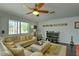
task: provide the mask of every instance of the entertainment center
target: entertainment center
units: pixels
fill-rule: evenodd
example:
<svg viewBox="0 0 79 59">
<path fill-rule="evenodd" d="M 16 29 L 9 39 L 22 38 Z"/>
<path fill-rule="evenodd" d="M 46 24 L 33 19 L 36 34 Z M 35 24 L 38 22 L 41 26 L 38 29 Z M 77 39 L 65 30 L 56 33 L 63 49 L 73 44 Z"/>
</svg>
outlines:
<svg viewBox="0 0 79 59">
<path fill-rule="evenodd" d="M 59 39 L 59 36 L 60 32 L 48 31 L 46 33 L 46 40 L 47 40 L 54 43 L 58 43 Z"/>
</svg>

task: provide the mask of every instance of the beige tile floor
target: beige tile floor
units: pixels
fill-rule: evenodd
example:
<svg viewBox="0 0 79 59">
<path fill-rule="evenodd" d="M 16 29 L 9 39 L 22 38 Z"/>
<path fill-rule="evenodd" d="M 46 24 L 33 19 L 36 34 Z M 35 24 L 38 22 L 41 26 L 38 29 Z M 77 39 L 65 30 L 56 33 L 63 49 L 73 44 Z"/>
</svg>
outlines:
<svg viewBox="0 0 79 59">
<path fill-rule="evenodd" d="M 0 41 L 0 56 L 5 56 L 5 51 Z"/>
</svg>

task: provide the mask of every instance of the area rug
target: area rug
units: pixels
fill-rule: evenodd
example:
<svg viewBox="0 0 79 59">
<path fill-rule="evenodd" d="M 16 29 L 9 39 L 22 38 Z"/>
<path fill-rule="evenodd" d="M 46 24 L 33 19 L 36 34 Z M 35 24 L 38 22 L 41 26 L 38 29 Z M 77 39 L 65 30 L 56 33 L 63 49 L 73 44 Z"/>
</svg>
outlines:
<svg viewBox="0 0 79 59">
<path fill-rule="evenodd" d="M 76 56 L 79 56 L 79 45 L 76 45 Z"/>
</svg>

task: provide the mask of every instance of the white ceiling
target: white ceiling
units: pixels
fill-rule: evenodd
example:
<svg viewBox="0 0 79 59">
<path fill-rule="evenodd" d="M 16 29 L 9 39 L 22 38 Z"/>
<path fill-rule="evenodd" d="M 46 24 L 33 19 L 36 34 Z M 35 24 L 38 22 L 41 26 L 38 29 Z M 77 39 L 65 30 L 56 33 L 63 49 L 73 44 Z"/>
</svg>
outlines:
<svg viewBox="0 0 79 59">
<path fill-rule="evenodd" d="M 30 12 L 31 10 L 30 11 L 27 7 L 26 10 L 23 8 L 22 4 L 16 3 L 18 4 L 15 3 L 5 4 L 1 3 L 3 4 L 0 4 L 0 11 L 6 12 L 11 14 L 20 16 L 24 18 L 29 19 L 33 21 L 40 21 L 49 20 L 53 19 L 51 20 L 56 19 L 62 18 L 75 16 L 79 16 L 79 3 L 47 3 L 40 9 L 50 10 L 48 11 L 53 11 L 53 10 L 57 13 L 53 14 L 43 14 L 41 13 L 39 17 L 36 16 L 32 14 L 27 15 L 26 13 Z M 31 3 L 26 3 L 27 6 L 34 7 L 35 4 Z"/>
</svg>

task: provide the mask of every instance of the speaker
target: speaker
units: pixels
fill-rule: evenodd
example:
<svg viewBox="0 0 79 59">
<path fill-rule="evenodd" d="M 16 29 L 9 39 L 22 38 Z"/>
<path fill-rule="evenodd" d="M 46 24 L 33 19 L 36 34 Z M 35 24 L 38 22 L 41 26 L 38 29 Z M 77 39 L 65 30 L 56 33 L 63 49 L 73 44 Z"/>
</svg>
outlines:
<svg viewBox="0 0 79 59">
<path fill-rule="evenodd" d="M 6 31 L 2 30 L 2 34 L 6 33 L 4 32 Z"/>
<path fill-rule="evenodd" d="M 37 27 L 38 26 L 34 25 L 34 29 L 37 29 Z"/>
</svg>

